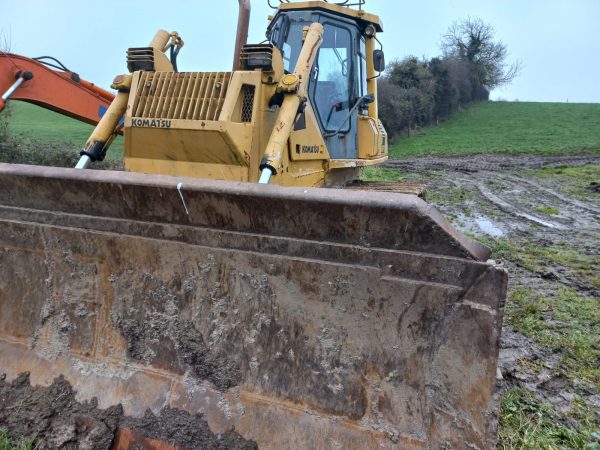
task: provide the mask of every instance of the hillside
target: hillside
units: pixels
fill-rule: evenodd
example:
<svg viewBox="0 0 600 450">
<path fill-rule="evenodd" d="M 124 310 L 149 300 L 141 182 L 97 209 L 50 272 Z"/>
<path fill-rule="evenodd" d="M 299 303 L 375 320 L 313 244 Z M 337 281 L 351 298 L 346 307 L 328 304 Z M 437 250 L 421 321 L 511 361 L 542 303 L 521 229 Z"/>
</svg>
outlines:
<svg viewBox="0 0 600 450">
<path fill-rule="evenodd" d="M 438 126 L 427 128 L 407 138 L 399 140 L 390 146 L 390 157 L 395 158 L 406 158 L 432 155 L 439 156 L 455 156 L 482 153 L 500 153 L 509 154 L 528 153 L 542 155 L 558 155 L 592 153 L 600 153 L 600 104 L 531 103 L 511 102 L 486 102 L 472 105 Z M 87 139 L 94 127 L 24 102 L 10 102 L 10 113 L 9 130 L 15 135 L 31 140 L 80 147 Z M 120 160 L 123 147 L 123 138 L 117 138 L 108 157 Z"/>
<path fill-rule="evenodd" d="M 473 104 L 439 126 L 427 128 L 408 138 L 399 140 L 390 146 L 390 156 L 396 158 L 406 158 L 432 155 L 439 156 L 455 156 L 482 153 L 498 153 L 511 154 L 526 153 L 542 155 L 557 155 L 591 153 L 600 153 L 600 104 L 536 103 L 514 102 L 485 102 Z"/>
<path fill-rule="evenodd" d="M 50 145 L 55 148 L 59 146 L 72 147 L 76 150 L 84 145 L 93 130 L 93 126 L 28 103 L 16 101 L 8 102 L 9 122 L 9 132 L 19 138 L 34 145 L 38 142 Z M 114 151 L 108 153 L 108 159 L 121 159 L 123 148 L 123 137 L 118 137 L 110 148 Z"/>
</svg>

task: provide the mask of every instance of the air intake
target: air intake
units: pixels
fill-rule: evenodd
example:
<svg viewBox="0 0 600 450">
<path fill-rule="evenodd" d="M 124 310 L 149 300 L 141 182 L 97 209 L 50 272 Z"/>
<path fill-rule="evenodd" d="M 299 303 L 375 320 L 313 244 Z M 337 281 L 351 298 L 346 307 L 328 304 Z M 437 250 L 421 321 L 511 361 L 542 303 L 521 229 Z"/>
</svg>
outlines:
<svg viewBox="0 0 600 450">
<path fill-rule="evenodd" d="M 142 47 L 140 48 L 129 48 L 127 51 L 127 66 L 129 71 L 132 72 L 141 70 L 148 71 L 155 71 L 154 58 L 154 49 L 151 47 Z"/>
<path fill-rule="evenodd" d="M 260 69 L 265 71 L 269 71 L 273 70 L 272 66 L 273 50 L 273 46 L 270 44 L 260 44 L 258 45 L 245 45 L 241 51 L 240 58 L 241 66 L 243 70 L 251 70 Z"/>
<path fill-rule="evenodd" d="M 143 72 L 139 81 L 132 112 L 132 116 L 138 118 L 165 119 L 208 120 L 213 121 L 218 120 L 231 78 L 231 72 Z"/>
</svg>

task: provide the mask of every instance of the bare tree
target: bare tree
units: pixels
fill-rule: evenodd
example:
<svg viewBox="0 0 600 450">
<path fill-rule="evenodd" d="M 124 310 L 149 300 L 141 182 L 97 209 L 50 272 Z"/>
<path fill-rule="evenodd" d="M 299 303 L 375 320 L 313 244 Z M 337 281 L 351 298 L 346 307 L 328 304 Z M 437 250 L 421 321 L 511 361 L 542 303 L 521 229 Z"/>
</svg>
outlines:
<svg viewBox="0 0 600 450">
<path fill-rule="evenodd" d="M 472 67 L 473 74 L 477 83 L 489 89 L 495 88 L 510 83 L 521 71 L 523 65 L 520 61 L 510 64 L 506 61 L 509 54 L 506 45 L 499 41 L 495 41 L 495 29 L 478 18 L 466 18 L 453 23 L 442 39 L 441 49 L 445 56 L 468 61 Z"/>
<path fill-rule="evenodd" d="M 8 53 L 11 51 L 12 43 L 10 33 L 3 29 L 0 29 L 0 52 L 3 52 Z"/>
</svg>

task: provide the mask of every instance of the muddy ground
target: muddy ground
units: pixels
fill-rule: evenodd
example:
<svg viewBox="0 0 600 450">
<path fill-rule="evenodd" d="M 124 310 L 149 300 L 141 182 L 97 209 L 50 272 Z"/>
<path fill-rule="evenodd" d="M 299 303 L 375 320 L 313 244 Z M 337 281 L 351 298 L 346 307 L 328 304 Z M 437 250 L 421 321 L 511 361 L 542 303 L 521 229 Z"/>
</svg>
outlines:
<svg viewBox="0 0 600 450">
<path fill-rule="evenodd" d="M 407 181 L 424 181 L 428 183 L 427 200 L 435 205 L 462 231 L 487 243 L 493 248 L 508 248 L 513 250 L 501 254 L 509 271 L 509 290 L 512 294 L 521 290 L 543 297 L 555 297 L 561 292 L 575 293 L 579 296 L 595 300 L 596 312 L 600 306 L 600 200 L 599 179 L 595 180 L 548 176 L 543 168 L 580 167 L 590 164 L 600 164 L 600 156 L 554 157 L 481 155 L 461 158 L 427 158 L 388 161 L 386 167 L 399 171 Z M 509 295 L 503 333 L 498 375 L 500 392 L 516 386 L 534 393 L 539 399 L 552 405 L 557 417 L 576 427 L 568 413 L 582 400 L 596 415 L 592 420 L 600 426 L 600 386 L 578 378 L 564 363 L 564 349 L 547 347 L 514 330 L 510 314 L 515 308 Z M 542 311 L 543 324 L 538 324 L 536 330 L 553 332 L 570 324 L 559 322 L 552 310 Z"/>
</svg>

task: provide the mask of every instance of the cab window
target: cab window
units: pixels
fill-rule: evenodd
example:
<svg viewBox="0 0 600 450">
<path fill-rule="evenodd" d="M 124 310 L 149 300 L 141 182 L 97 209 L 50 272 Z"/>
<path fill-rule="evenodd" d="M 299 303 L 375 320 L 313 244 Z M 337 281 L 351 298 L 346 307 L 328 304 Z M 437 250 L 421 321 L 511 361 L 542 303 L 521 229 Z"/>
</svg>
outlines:
<svg viewBox="0 0 600 450">
<path fill-rule="evenodd" d="M 352 83 L 352 69 L 351 34 L 348 29 L 325 23 L 324 28 L 324 37 L 313 70 L 311 85 L 311 99 L 325 131 L 335 131 L 343 125 L 341 132 L 349 131 L 349 121 L 346 121 L 350 108 L 350 99 Z"/>
</svg>

